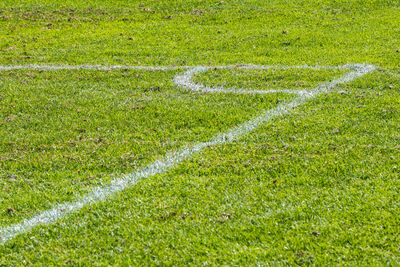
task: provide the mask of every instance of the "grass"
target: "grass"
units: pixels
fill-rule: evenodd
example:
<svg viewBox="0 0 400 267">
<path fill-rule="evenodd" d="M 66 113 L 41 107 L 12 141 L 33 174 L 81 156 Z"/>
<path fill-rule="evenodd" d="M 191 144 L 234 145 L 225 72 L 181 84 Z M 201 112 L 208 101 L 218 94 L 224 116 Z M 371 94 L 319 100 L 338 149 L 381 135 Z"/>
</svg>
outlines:
<svg viewBox="0 0 400 267">
<path fill-rule="evenodd" d="M 164 72 L 123 71 L 105 72 L 94 71 L 26 72 L 2 72 L 7 94 L 3 99 L 2 138 L 3 142 L 2 157 L 5 167 L 0 176 L 7 182 L 3 184 L 1 210 L 7 211 L 8 206 L 20 212 L 13 215 L 12 221 L 19 220 L 40 207 L 49 208 L 56 202 L 68 200 L 79 191 L 85 192 L 95 185 L 99 185 L 109 180 L 118 173 L 127 173 L 153 161 L 168 151 L 172 151 L 194 142 L 205 141 L 220 132 L 226 130 L 251 117 L 259 110 L 272 107 L 291 96 L 270 97 L 248 96 L 208 95 L 189 92 L 174 87 L 172 80 L 175 75 Z M 10 222 L 10 216 L 5 212 L 1 220 L 6 224 Z M 245 105 L 250 100 L 254 101 L 253 105 Z"/>
<path fill-rule="evenodd" d="M 204 265 L 396 265 L 400 263 L 399 225 L 400 121 L 399 21 L 400 9 L 397 1 L 152 1 L 143 2 L 119 1 L 6 1 L 0 3 L 0 64 L 5 65 L 22 64 L 187 65 L 270 64 L 289 65 L 341 65 L 351 63 L 367 63 L 379 66 L 378 70 L 308 102 L 289 114 L 272 120 L 240 140 L 211 147 L 167 172 L 140 181 L 108 201 L 89 206 L 50 225 L 43 225 L 0 246 L 0 265 L 139 265 Z M 145 166 L 166 153 L 210 138 L 293 98 L 286 94 L 254 95 L 212 94 L 192 92 L 176 86 L 172 79 L 183 70 L 153 71 L 123 70 L 64 70 L 54 71 L 15 70 L 0 72 L 0 226 L 5 227 L 21 221 L 57 204 L 76 199 L 92 188 Z M 305 89 L 342 75 L 342 70 L 281 69 L 262 70 L 211 70 L 197 75 L 194 80 L 205 85 L 255 89 Z"/>
<path fill-rule="evenodd" d="M 259 70 L 249 69 L 237 69 L 233 70 L 219 69 L 209 72 L 201 73 L 195 77 L 194 81 L 198 83 L 202 83 L 206 86 L 214 87 L 241 88 L 245 88 L 250 91 L 262 88 L 267 89 L 291 89 L 298 90 L 315 88 L 320 84 L 342 74 L 346 73 L 346 70 L 340 70 L 322 69 L 318 70 L 312 69 L 274 69 Z"/>
</svg>

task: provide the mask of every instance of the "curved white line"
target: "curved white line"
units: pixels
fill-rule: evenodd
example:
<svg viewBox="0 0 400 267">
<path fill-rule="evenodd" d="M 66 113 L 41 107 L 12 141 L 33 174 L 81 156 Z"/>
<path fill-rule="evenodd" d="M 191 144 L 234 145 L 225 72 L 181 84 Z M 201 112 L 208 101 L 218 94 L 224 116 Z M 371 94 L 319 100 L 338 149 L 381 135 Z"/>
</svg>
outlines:
<svg viewBox="0 0 400 267">
<path fill-rule="evenodd" d="M 108 185 L 95 187 L 88 193 L 80 197 L 75 201 L 57 205 L 52 209 L 41 212 L 37 215 L 23 221 L 0 229 L 0 243 L 4 244 L 19 235 L 28 232 L 32 229 L 40 225 L 44 225 L 53 223 L 71 213 L 77 212 L 84 207 L 108 199 L 126 188 L 133 185 L 139 180 L 154 175 L 163 173 L 171 169 L 181 162 L 202 151 L 208 147 L 233 141 L 249 133 L 275 117 L 286 114 L 298 106 L 320 94 L 327 92 L 337 85 L 351 81 L 368 73 L 374 70 L 376 66 L 359 64 L 346 67 L 353 70 L 338 79 L 322 84 L 306 94 L 300 95 L 290 102 L 281 104 L 274 108 L 263 112 L 262 114 L 251 120 L 243 123 L 223 133 L 217 135 L 208 141 L 194 144 L 184 148 L 175 152 L 167 153 L 164 157 L 141 169 L 113 180 Z M 191 77 L 192 73 L 187 73 L 185 79 L 185 75 L 181 75 L 173 79 L 181 86 L 186 86 L 187 77 Z M 98 66 L 91 66 L 67 68 L 65 66 L 60 69 L 98 69 Z M 52 70 L 55 66 L 47 67 L 42 66 L 39 68 Z M 14 69 L 28 69 L 28 67 L 14 66 Z M 156 67 L 162 69 L 171 69 L 168 67 Z M 8 70 L 11 68 L 6 69 L 0 66 L 0 70 Z M 250 66 L 245 66 L 245 68 L 253 68 Z M 225 65 L 219 68 L 227 68 Z M 151 70 L 156 69 L 151 66 Z M 257 66 L 260 68 L 264 66 Z"/>
<path fill-rule="evenodd" d="M 266 94 L 281 93 L 294 94 L 301 95 L 309 93 L 307 90 L 299 90 L 281 89 L 259 90 L 248 90 L 244 89 L 232 88 L 227 89 L 222 87 L 208 87 L 201 84 L 195 83 L 193 80 L 194 75 L 199 73 L 208 71 L 213 68 L 207 67 L 195 67 L 191 68 L 181 75 L 179 75 L 174 78 L 174 82 L 178 85 L 189 89 L 193 91 L 208 93 L 223 93 L 246 94 Z M 247 66 L 245 68 L 249 70 L 250 66 Z M 217 69 L 214 66 L 213 69 Z M 226 66 L 222 68 L 227 68 Z M 221 69 L 222 67 L 218 68 Z"/>
</svg>

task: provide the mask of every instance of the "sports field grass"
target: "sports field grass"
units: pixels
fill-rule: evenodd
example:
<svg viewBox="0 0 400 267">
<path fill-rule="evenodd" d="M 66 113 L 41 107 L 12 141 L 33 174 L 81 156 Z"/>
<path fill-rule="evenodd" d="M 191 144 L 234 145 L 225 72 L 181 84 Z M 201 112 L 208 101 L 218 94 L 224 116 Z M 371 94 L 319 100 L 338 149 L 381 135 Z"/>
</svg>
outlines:
<svg viewBox="0 0 400 267">
<path fill-rule="evenodd" d="M 400 2 L 387 0 L 353 1 L 250 0 L 242 1 L 98 1 L 2 0 L 0 4 L 0 265 L 246 265 L 400 265 L 400 16 Z M 368 68 L 366 72 L 351 76 L 355 68 Z"/>
</svg>

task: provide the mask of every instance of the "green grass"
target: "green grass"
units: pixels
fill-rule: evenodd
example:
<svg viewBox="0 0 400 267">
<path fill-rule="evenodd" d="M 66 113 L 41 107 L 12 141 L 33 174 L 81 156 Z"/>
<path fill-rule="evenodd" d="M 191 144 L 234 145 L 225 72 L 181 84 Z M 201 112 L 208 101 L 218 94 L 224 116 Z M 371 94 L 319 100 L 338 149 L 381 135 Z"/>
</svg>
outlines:
<svg viewBox="0 0 400 267">
<path fill-rule="evenodd" d="M 218 69 L 211 72 L 210 71 L 201 73 L 194 78 L 195 82 L 204 84 L 206 86 L 215 87 L 240 88 L 246 88 L 248 91 L 255 90 L 262 88 L 263 90 L 274 89 L 291 89 L 295 90 L 308 89 L 313 89 L 322 83 L 347 72 L 346 70 L 342 69 L 335 70 L 325 69 L 316 70 L 314 69 L 285 69 L 274 68 L 263 70 L 245 69 Z"/>
<path fill-rule="evenodd" d="M 0 4 L 0 65 L 26 64 L 183 65 L 273 64 L 284 65 L 335 65 L 366 63 L 377 65 L 376 71 L 307 102 L 291 113 L 274 119 L 248 135 L 234 142 L 208 148 L 164 174 L 148 177 L 109 200 L 85 208 L 50 225 L 40 226 L 0 246 L 0 265 L 130 265 L 204 265 L 400 265 L 400 226 L 398 218 L 400 211 L 400 99 L 399 40 L 400 6 L 398 1 L 277 1 L 95 1 L 4 0 Z M 175 85 L 172 79 L 184 70 L 154 71 L 122 70 L 68 70 L 50 71 L 16 70 L 0 72 L 0 227 L 6 227 L 67 201 L 72 201 L 97 186 L 147 165 L 167 153 L 210 138 L 294 98 L 286 94 L 255 95 L 209 94 L 188 91 Z M 345 71 L 299 69 L 235 70 L 211 70 L 198 75 L 193 79 L 206 85 L 242 88 L 253 90 L 313 88 L 322 82 L 341 76 Z"/>
</svg>

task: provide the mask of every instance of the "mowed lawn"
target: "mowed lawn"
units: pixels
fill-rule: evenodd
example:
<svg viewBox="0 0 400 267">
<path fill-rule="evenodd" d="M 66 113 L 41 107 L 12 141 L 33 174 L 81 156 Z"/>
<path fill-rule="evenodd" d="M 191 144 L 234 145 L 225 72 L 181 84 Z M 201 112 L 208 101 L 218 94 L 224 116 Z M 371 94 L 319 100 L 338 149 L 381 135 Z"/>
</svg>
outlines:
<svg viewBox="0 0 400 267">
<path fill-rule="evenodd" d="M 292 65 L 340 66 L 360 63 L 376 65 L 376 71 L 332 89 L 298 107 L 290 113 L 272 119 L 256 130 L 232 142 L 212 146 L 179 163 L 167 172 L 145 178 L 110 198 L 68 215 L 52 224 L 40 225 L 0 244 L 0 265 L 400 265 L 400 1 L 49 1 L 49 0 L 0 1 L 0 231 L 63 203 L 73 202 L 97 187 L 107 186 L 111 181 L 138 170 L 174 151 L 204 142 L 296 97 L 293 94 L 273 93 L 273 95 L 194 92 L 175 85 L 174 78 L 186 69 L 134 70 L 135 69 L 87 70 L 3 69 L 19 65 L 221 66 L 222 65 L 278 65 L 278 69 L 213 69 L 195 75 L 194 81 L 210 87 L 243 88 L 250 90 L 308 90 L 347 73 L 344 69 L 281 68 Z"/>
</svg>

